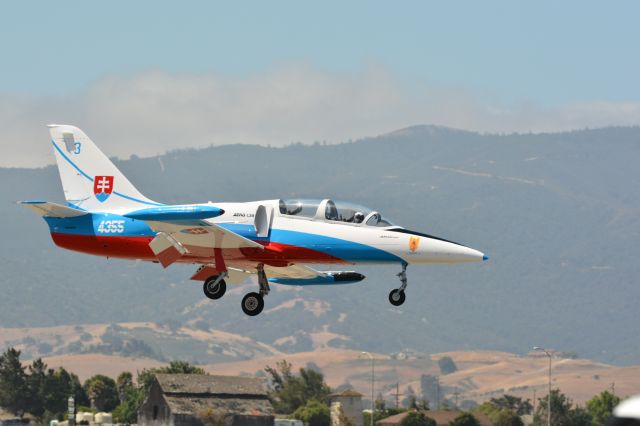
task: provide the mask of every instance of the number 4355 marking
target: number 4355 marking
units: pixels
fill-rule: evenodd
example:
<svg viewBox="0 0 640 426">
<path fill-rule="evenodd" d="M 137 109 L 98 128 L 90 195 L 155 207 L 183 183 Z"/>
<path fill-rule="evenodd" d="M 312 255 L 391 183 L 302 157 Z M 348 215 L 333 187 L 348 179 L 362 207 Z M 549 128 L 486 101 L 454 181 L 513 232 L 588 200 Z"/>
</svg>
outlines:
<svg viewBox="0 0 640 426">
<path fill-rule="evenodd" d="M 124 233 L 124 220 L 104 220 L 99 223 L 97 230 L 100 233 Z"/>
</svg>

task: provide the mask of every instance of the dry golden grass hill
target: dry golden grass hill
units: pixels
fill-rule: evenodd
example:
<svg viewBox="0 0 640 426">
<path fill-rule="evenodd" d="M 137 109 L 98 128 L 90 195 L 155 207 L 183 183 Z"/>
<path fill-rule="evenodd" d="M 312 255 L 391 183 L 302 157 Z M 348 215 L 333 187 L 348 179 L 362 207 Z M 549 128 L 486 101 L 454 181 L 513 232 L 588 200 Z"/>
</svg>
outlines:
<svg viewBox="0 0 640 426">
<path fill-rule="evenodd" d="M 50 367 L 62 366 L 78 375 L 83 380 L 95 374 L 104 374 L 115 378 L 122 371 L 136 372 L 143 369 L 165 365 L 170 359 L 215 359 L 220 361 L 199 363 L 208 373 L 234 375 L 264 375 L 264 367 L 285 359 L 296 368 L 311 366 L 321 369 L 331 387 L 349 384 L 366 395 L 370 395 L 371 359 L 357 350 L 330 347 L 323 333 L 316 333 L 316 349 L 306 352 L 286 353 L 271 346 L 240 335 L 214 330 L 201 330 L 191 326 L 173 329 L 153 323 L 123 323 L 33 328 L 0 328 L 0 349 L 12 346 L 23 351 L 23 361 L 41 356 Z M 442 396 L 451 401 L 471 400 L 479 402 L 508 393 L 531 399 L 547 395 L 548 360 L 544 354 L 534 353 L 523 355 L 494 351 L 466 351 L 429 354 L 407 351 L 393 354 L 374 354 L 375 364 L 376 395 L 381 391 L 389 401 L 395 401 L 395 393 L 406 394 L 409 385 L 418 395 L 421 391 L 420 377 L 424 374 L 438 376 L 442 387 Z M 582 403 L 603 390 L 614 386 L 618 395 L 630 395 L 640 393 L 640 366 L 619 367 L 585 359 L 572 359 L 559 356 L 553 359 L 552 385 L 559 388 L 576 402 Z M 446 356 L 453 358 L 458 371 L 442 375 L 437 360 Z M 163 353 L 171 348 L 175 352 Z"/>
</svg>

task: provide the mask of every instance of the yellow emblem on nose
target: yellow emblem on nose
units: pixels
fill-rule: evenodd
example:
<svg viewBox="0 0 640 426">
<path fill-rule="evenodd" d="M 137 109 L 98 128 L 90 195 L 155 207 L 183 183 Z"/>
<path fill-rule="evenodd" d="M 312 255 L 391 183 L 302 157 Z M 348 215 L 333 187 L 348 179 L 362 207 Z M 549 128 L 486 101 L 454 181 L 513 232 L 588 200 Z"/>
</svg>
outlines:
<svg viewBox="0 0 640 426">
<path fill-rule="evenodd" d="M 409 248 L 411 252 L 415 252 L 418 249 L 420 241 L 420 237 L 415 236 L 411 236 L 409 242 Z"/>
</svg>

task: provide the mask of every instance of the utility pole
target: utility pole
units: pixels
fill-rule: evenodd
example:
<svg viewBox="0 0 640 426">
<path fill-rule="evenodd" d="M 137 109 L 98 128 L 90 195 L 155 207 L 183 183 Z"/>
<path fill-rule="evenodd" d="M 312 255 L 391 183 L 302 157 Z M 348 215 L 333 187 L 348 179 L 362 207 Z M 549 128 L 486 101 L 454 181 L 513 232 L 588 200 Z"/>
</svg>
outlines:
<svg viewBox="0 0 640 426">
<path fill-rule="evenodd" d="M 438 411 L 440 408 L 440 391 L 439 376 L 436 376 L 436 405 Z"/>
<path fill-rule="evenodd" d="M 454 389 L 455 404 L 455 408 L 458 409 L 458 398 L 459 394 L 457 388 L 457 386 L 455 386 Z"/>
<path fill-rule="evenodd" d="M 551 379 L 552 357 L 551 353 L 547 350 L 543 348 L 535 346 L 532 350 L 540 351 L 544 352 L 549 359 L 548 380 L 548 396 L 547 419 L 547 426 L 551 426 L 551 389 L 552 383 Z"/>
<path fill-rule="evenodd" d="M 73 396 L 68 397 L 68 424 L 71 426 L 75 426 L 75 401 Z"/>
<path fill-rule="evenodd" d="M 371 407 L 370 426 L 374 426 L 375 405 L 374 386 L 375 378 L 374 361 L 374 357 L 368 352 L 363 351 L 362 354 L 364 355 L 368 355 L 371 360 Z"/>
</svg>

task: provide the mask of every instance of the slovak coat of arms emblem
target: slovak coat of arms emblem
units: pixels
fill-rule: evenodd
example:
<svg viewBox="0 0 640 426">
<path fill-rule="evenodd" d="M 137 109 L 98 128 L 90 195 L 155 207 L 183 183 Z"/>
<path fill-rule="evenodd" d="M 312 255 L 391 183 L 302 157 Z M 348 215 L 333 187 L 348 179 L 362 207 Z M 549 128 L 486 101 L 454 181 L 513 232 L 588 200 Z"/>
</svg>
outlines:
<svg viewBox="0 0 640 426">
<path fill-rule="evenodd" d="M 98 201 L 103 202 L 107 200 L 113 191 L 114 176 L 95 176 L 93 190 L 96 197 Z"/>
</svg>

